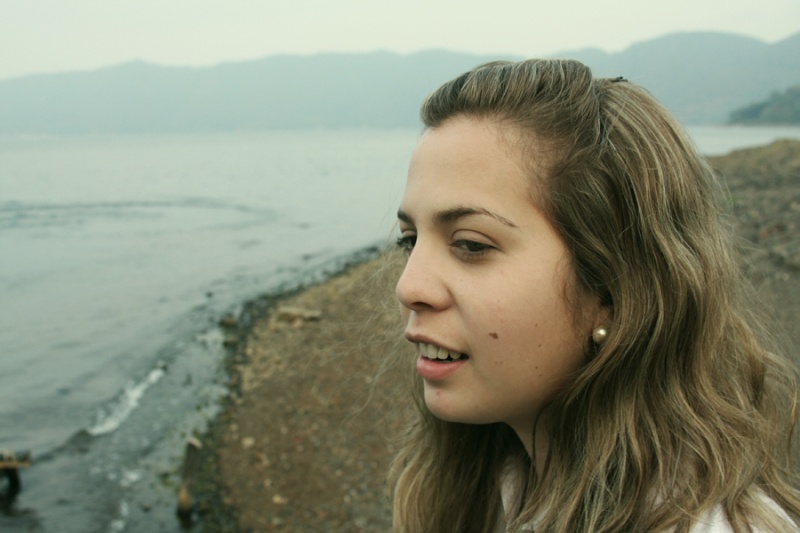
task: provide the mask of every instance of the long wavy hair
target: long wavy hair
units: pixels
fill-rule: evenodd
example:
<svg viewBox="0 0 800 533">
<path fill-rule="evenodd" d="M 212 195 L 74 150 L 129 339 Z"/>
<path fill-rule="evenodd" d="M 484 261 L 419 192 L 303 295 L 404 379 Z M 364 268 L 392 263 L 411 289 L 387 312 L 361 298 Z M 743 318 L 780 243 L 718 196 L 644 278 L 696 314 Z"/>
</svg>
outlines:
<svg viewBox="0 0 800 533">
<path fill-rule="evenodd" d="M 547 408 L 548 415 L 537 420 L 537 431 L 546 431 L 550 443 L 544 464 L 534 464 L 512 430 L 503 424 L 471 425 L 439 421 L 425 408 L 418 376 L 413 387 L 417 408 L 389 475 L 394 499 L 394 530 L 406 533 L 520 531 L 535 523 L 535 532 L 687 532 L 700 516 L 720 508 L 736 532 L 787 530 L 775 503 L 797 524 L 800 516 L 792 454 L 797 398 L 794 367 L 777 354 L 751 304 L 748 286 L 737 266 L 732 233 L 719 207 L 723 189 L 680 125 L 647 91 L 625 80 L 593 78 L 590 68 L 571 60 L 530 60 L 484 64 L 439 87 L 422 105 L 421 115 L 426 128 L 436 128 L 454 117 L 465 116 L 488 120 L 521 133 L 523 154 L 529 158 L 532 195 L 565 242 L 581 289 L 593 292 L 610 309 L 609 336 L 601 346 L 587 349 L 585 365 Z M 501 508 L 501 486 L 512 482 L 518 498 L 513 509 Z"/>
</svg>

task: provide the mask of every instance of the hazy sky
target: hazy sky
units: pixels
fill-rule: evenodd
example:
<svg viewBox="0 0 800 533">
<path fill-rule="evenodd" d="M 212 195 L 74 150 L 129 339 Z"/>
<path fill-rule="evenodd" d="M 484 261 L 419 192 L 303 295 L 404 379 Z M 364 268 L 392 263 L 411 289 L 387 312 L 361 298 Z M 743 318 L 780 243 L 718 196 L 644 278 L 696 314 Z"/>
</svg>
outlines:
<svg viewBox="0 0 800 533">
<path fill-rule="evenodd" d="M 635 42 L 678 31 L 707 30 L 740 33 L 772 43 L 800 31 L 800 0 L 396 0 L 389 2 L 378 0 L 0 0 L 0 79 L 41 72 L 93 69 L 136 59 L 167 65 L 208 65 L 226 61 L 247 60 L 278 53 L 306 54 L 327 51 L 353 52 L 382 49 L 404 53 L 433 48 L 489 54 L 541 55 L 590 46 L 616 52 Z"/>
</svg>

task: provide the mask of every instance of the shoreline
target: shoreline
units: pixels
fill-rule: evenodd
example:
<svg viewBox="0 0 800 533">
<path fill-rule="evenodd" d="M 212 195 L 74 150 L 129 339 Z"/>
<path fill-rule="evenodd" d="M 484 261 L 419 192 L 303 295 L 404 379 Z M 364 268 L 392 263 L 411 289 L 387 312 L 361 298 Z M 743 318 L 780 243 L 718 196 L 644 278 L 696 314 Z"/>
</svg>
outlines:
<svg viewBox="0 0 800 533">
<path fill-rule="evenodd" d="M 228 389 L 219 413 L 203 436 L 194 488 L 194 520 L 200 531 L 228 533 L 251 531 L 296 531 L 299 524 L 306 531 L 318 531 L 308 521 L 321 521 L 319 531 L 384 531 L 390 529 L 390 506 L 383 486 L 392 451 L 381 427 L 398 425 L 395 409 L 375 418 L 373 409 L 381 410 L 387 400 L 383 393 L 400 382 L 397 367 L 380 374 L 383 360 L 372 352 L 394 350 L 403 328 L 392 299 L 393 253 L 371 246 L 356 252 L 327 272 L 327 276 L 245 302 L 238 317 L 227 316 L 220 320 L 228 351 L 224 362 Z M 285 349 L 296 352 L 307 336 L 316 338 L 305 354 L 294 353 L 290 358 L 303 359 L 303 363 L 287 362 Z M 318 421 L 306 426 L 305 420 L 331 417 L 336 423 Z M 339 490 L 330 491 L 318 484 L 338 485 Z M 243 478 L 263 476 L 259 484 Z M 263 340 L 270 339 L 271 349 L 264 349 Z M 372 398 L 380 387 L 382 399 Z M 255 512 L 242 507 L 257 507 Z"/>
<path fill-rule="evenodd" d="M 381 374 L 381 363 L 401 346 L 400 323 L 392 290 L 397 271 L 390 254 L 363 256 L 326 277 L 287 291 L 259 297 L 245 304 L 241 315 L 224 328 L 231 341 L 225 363 L 229 375 L 228 390 L 221 410 L 202 439 L 204 443 L 195 489 L 198 530 L 226 533 L 297 531 L 385 531 L 390 529 L 390 509 L 385 484 L 386 471 L 391 457 L 391 436 L 402 424 L 403 407 L 397 399 L 407 372 L 397 364 Z M 778 141 L 762 147 L 736 150 L 727 155 L 707 158 L 726 183 L 744 270 L 777 323 L 776 331 L 789 356 L 800 362 L 800 166 L 800 141 Z M 278 317 L 280 307 L 293 307 L 298 314 Z M 371 381 L 380 374 L 380 382 Z"/>
</svg>

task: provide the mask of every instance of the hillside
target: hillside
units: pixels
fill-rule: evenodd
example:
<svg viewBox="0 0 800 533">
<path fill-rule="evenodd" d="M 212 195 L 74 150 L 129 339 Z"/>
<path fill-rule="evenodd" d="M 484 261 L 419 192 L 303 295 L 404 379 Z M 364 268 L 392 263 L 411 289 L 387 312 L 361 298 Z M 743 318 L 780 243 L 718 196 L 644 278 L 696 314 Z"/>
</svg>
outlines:
<svg viewBox="0 0 800 533">
<path fill-rule="evenodd" d="M 730 116 L 730 123 L 734 124 L 749 125 L 800 125 L 800 85 L 796 85 L 784 91 L 771 94 L 767 100 L 734 110 Z"/>
<path fill-rule="evenodd" d="M 722 33 L 692 32 L 673 34 L 636 44 L 618 54 L 606 54 L 593 50 L 579 50 L 566 54 L 589 63 L 599 75 L 614 76 L 621 75 L 646 87 L 685 123 L 692 124 L 725 123 L 732 110 L 765 98 L 772 92 L 800 82 L 800 33 L 772 45 L 748 37 Z"/>
<path fill-rule="evenodd" d="M 86 72 L 43 74 L 0 81 L 0 135 L 200 132 L 300 128 L 418 127 L 417 109 L 424 96 L 442 82 L 478 64 L 496 58 L 444 51 L 428 51 L 407 55 L 382 52 L 301 56 L 272 56 L 257 60 L 199 68 L 167 67 L 137 62 Z M 800 83 L 800 33 L 773 45 L 738 35 L 715 33 L 680 33 L 638 43 L 614 55 L 597 50 L 578 50 L 557 55 L 584 60 L 599 76 L 623 76 L 648 88 L 687 124 L 724 123 L 733 109 L 767 98 L 772 92 Z"/>
</svg>

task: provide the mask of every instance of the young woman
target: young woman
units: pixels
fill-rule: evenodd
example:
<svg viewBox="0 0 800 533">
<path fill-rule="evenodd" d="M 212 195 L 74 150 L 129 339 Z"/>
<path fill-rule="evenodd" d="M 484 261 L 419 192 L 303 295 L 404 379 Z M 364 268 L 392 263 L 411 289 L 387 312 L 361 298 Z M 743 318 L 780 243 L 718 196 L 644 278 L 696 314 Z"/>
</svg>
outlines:
<svg viewBox="0 0 800 533">
<path fill-rule="evenodd" d="M 400 243 L 409 256 L 396 290 L 416 362 L 417 414 L 393 466 L 394 530 L 411 533 L 522 531 L 549 532 L 694 532 L 795 531 L 800 515 L 790 455 L 797 398 L 793 370 L 767 346 L 745 297 L 745 284 L 735 264 L 729 233 L 720 221 L 715 178 L 678 123 L 647 92 L 623 79 L 593 79 L 589 68 L 570 60 L 532 60 L 485 64 L 445 84 L 426 99 L 421 112 L 426 129 L 413 156 L 399 213 Z"/>
</svg>

